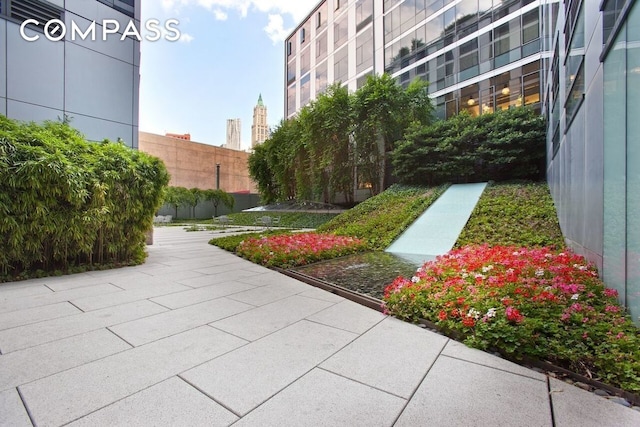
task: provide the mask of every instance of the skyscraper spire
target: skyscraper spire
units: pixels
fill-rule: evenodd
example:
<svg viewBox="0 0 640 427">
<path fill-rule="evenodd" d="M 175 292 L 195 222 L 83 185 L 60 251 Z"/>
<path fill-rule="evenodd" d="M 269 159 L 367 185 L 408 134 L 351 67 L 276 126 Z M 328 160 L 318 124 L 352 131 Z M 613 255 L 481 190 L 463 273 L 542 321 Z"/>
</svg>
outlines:
<svg viewBox="0 0 640 427">
<path fill-rule="evenodd" d="M 253 116 L 252 132 L 251 147 L 253 149 L 258 145 L 264 142 L 269 136 L 269 130 L 267 122 L 267 108 L 264 104 L 260 93 L 256 106 L 254 107 Z"/>
</svg>

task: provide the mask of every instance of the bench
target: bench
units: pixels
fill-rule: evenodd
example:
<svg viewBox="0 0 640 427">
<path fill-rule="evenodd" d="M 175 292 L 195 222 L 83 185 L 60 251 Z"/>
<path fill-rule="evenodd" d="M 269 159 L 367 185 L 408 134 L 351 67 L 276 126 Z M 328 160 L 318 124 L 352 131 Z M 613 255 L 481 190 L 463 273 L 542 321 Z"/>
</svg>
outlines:
<svg viewBox="0 0 640 427">
<path fill-rule="evenodd" d="M 271 226 L 278 225 L 280 221 L 280 217 L 263 216 L 256 218 L 254 225 L 266 227 L 267 229 L 271 227 Z"/>
<path fill-rule="evenodd" d="M 233 219 L 225 215 L 222 215 L 218 217 L 213 217 L 213 222 L 225 227 L 233 222 Z"/>
<path fill-rule="evenodd" d="M 153 222 L 156 223 L 171 223 L 172 221 L 172 215 L 161 215 L 157 216 L 154 216 L 154 218 Z"/>
</svg>

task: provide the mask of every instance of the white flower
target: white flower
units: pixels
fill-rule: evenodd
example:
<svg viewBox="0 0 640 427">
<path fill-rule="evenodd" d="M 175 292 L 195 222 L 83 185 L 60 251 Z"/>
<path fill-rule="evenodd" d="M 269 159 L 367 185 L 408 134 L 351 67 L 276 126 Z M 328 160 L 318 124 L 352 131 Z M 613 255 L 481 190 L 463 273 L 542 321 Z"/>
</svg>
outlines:
<svg viewBox="0 0 640 427">
<path fill-rule="evenodd" d="M 517 251 L 516 251 L 512 253 L 513 256 L 517 256 L 521 254 Z"/>
<path fill-rule="evenodd" d="M 571 299 L 574 300 L 578 300 L 579 298 L 579 294 L 575 294 L 573 295 L 572 295 Z"/>
<path fill-rule="evenodd" d="M 479 319 L 481 313 L 477 310 L 473 308 L 471 308 L 468 313 L 467 316 L 468 317 L 472 317 L 476 319 Z"/>
<path fill-rule="evenodd" d="M 482 269 L 483 273 L 486 273 L 490 271 L 494 268 L 493 265 L 487 265 L 489 266 L 484 266 Z"/>
<path fill-rule="evenodd" d="M 420 278 L 416 276 L 414 276 L 411 278 L 411 282 L 414 283 L 415 283 L 419 282 Z"/>
<path fill-rule="evenodd" d="M 464 279 L 468 278 L 469 274 L 468 276 L 468 273 L 464 272 L 466 273 L 462 273 L 461 277 Z"/>
<path fill-rule="evenodd" d="M 553 257 L 553 255 L 551 254 L 547 254 L 549 253 L 545 254 L 545 258 L 549 259 Z"/>
<path fill-rule="evenodd" d="M 473 276 L 477 279 L 484 279 L 487 277 L 481 274 L 477 273 Z"/>
<path fill-rule="evenodd" d="M 491 308 L 487 311 L 486 316 L 489 318 L 495 317 L 496 315 L 496 310 L 495 308 Z"/>
<path fill-rule="evenodd" d="M 543 277 L 545 272 L 544 271 L 543 269 L 537 269 L 535 272 L 536 277 Z"/>
</svg>

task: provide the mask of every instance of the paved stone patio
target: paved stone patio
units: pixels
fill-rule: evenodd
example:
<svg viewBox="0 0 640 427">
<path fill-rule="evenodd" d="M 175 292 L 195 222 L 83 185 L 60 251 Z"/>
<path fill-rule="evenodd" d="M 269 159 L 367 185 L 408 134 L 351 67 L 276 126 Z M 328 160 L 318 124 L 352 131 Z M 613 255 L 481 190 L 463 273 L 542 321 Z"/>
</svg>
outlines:
<svg viewBox="0 0 640 427">
<path fill-rule="evenodd" d="M 208 244 L 212 232 L 186 232 L 178 227 L 157 228 L 147 263 L 141 266 L 0 285 L 0 426 L 228 426 L 395 426 L 640 426 L 640 413 L 539 373 L 467 347 L 445 337 L 402 322 L 241 259 Z"/>
</svg>

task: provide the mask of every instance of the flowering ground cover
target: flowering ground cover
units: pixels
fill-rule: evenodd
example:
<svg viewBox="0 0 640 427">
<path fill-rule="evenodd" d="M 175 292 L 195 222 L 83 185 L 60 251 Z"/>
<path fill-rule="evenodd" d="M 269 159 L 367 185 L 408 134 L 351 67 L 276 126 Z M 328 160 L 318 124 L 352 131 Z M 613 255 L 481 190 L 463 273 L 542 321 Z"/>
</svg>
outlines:
<svg viewBox="0 0 640 427">
<path fill-rule="evenodd" d="M 352 237 L 318 233 L 297 233 L 295 234 L 277 235 L 254 238 L 249 238 L 240 242 L 236 249 L 237 254 L 253 262 L 268 266 L 287 268 L 307 264 L 326 259 L 334 258 L 362 251 L 367 249 L 367 244 L 363 240 Z"/>
<path fill-rule="evenodd" d="M 456 243 L 456 247 L 472 244 L 508 245 L 527 246 L 555 246 L 559 248 L 564 247 L 564 240 L 560 228 L 554 203 L 551 197 L 548 185 L 544 182 L 519 182 L 517 183 L 493 183 L 486 188 Z"/>
<path fill-rule="evenodd" d="M 423 266 L 410 278 L 398 278 L 385 289 L 384 303 L 386 310 L 397 317 L 412 321 L 426 319 L 473 347 L 485 350 L 496 350 L 513 359 L 529 357 L 545 360 L 592 378 L 635 393 L 640 392 L 640 334 L 623 308 L 616 301 L 617 291 L 606 288 L 598 278 L 597 272 L 581 257 L 566 251 L 560 251 L 549 248 L 524 248 L 513 246 L 470 245 L 454 250 Z"/>
</svg>

